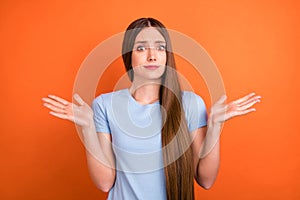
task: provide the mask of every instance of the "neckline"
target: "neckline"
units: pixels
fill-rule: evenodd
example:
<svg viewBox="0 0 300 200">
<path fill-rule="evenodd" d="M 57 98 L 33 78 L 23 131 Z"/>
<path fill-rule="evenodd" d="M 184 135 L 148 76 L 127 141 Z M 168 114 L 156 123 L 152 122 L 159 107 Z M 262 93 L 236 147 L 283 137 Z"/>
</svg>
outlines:
<svg viewBox="0 0 300 200">
<path fill-rule="evenodd" d="M 159 104 L 159 100 L 154 101 L 154 102 L 147 104 L 143 104 L 139 102 L 134 98 L 130 92 L 129 88 L 126 88 L 126 90 L 127 94 L 132 101 L 136 104 L 140 106 L 149 106 Z"/>
</svg>

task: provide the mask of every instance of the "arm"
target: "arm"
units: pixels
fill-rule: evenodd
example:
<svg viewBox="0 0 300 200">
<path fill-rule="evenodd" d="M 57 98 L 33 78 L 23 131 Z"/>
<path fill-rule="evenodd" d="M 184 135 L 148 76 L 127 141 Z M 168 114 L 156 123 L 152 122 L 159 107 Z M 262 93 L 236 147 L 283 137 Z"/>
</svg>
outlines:
<svg viewBox="0 0 300 200">
<path fill-rule="evenodd" d="M 106 133 L 96 133 L 95 128 L 84 128 L 82 131 L 84 136 L 83 138 L 86 149 L 86 154 L 88 167 L 90 175 L 93 181 L 97 188 L 105 192 L 109 191 L 113 185 L 115 181 L 115 160 L 114 155 L 112 150 L 111 139 L 111 135 Z"/>
<path fill-rule="evenodd" d="M 258 102 L 260 102 L 260 96 L 256 96 L 253 92 L 251 94 L 232 102 L 225 104 L 226 96 L 221 97 L 212 107 L 208 119 L 208 126 L 197 129 L 192 134 L 193 141 L 191 146 L 193 151 L 194 172 L 197 183 L 204 188 L 207 189 L 211 188 L 216 179 L 218 173 L 220 162 L 220 145 L 219 138 L 221 131 L 222 123 L 227 120 L 236 116 L 244 115 L 255 110 L 252 106 Z"/>
<path fill-rule="evenodd" d="M 90 175 L 96 186 L 101 190 L 105 192 L 108 192 L 114 183 L 115 179 L 115 162 L 111 144 L 111 137 L 109 134 L 101 133 L 96 133 L 95 126 L 93 119 L 93 111 L 78 95 L 74 95 L 74 99 L 78 102 L 79 105 L 74 104 L 67 101 L 59 97 L 53 95 L 49 95 L 48 98 L 43 98 L 44 106 L 50 109 L 50 114 L 56 117 L 69 120 L 75 123 L 80 126 L 82 132 L 82 136 L 86 150 L 87 162 Z"/>
<path fill-rule="evenodd" d="M 208 130 L 208 128 L 206 127 L 202 127 L 192 132 L 192 137 L 194 138 L 192 144 L 193 157 L 194 169 L 194 175 L 195 179 L 199 185 L 205 189 L 210 189 L 215 181 L 218 173 L 220 161 L 220 147 L 219 140 L 216 141 L 216 143 L 211 150 L 205 157 L 201 157 L 200 155 L 204 145 L 204 141 L 206 140 L 206 136 L 208 137 L 213 134 L 218 134 L 218 130 L 215 130 L 215 133 L 211 132 L 212 130 Z"/>
</svg>

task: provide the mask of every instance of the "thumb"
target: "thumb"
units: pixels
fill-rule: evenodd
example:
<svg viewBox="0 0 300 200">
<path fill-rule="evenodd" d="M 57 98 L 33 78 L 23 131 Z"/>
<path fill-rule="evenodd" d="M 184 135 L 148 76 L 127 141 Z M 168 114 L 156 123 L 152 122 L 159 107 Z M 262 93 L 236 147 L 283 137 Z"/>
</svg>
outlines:
<svg viewBox="0 0 300 200">
<path fill-rule="evenodd" d="M 83 106 L 85 103 L 80 96 L 79 96 L 76 92 L 73 96 L 76 101 L 79 105 Z"/>
<path fill-rule="evenodd" d="M 227 97 L 225 94 L 223 95 L 222 95 L 218 101 L 217 100 L 216 104 L 222 104 L 226 101 Z"/>
</svg>

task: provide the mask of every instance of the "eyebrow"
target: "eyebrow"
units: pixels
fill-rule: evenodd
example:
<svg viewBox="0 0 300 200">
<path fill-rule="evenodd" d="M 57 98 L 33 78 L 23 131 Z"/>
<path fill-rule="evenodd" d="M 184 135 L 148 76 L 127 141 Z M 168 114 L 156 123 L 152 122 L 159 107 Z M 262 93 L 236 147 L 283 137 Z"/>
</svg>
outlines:
<svg viewBox="0 0 300 200">
<path fill-rule="evenodd" d="M 135 44 L 139 43 L 144 44 L 150 42 L 148 41 L 136 41 Z M 155 43 L 167 43 L 165 41 L 161 41 L 157 40 L 159 41 L 155 41 Z"/>
</svg>

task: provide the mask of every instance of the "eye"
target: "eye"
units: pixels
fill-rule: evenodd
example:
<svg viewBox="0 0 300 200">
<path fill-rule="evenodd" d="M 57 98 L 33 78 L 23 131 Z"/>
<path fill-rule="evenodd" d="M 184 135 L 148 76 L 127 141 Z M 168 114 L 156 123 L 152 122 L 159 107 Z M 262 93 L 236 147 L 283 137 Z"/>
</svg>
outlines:
<svg viewBox="0 0 300 200">
<path fill-rule="evenodd" d="M 143 46 L 137 46 L 136 50 L 139 51 L 145 51 L 147 49 Z"/>
<path fill-rule="evenodd" d="M 159 45 L 157 48 L 157 50 L 161 51 L 165 51 L 166 50 L 166 46 L 164 45 Z"/>
</svg>

